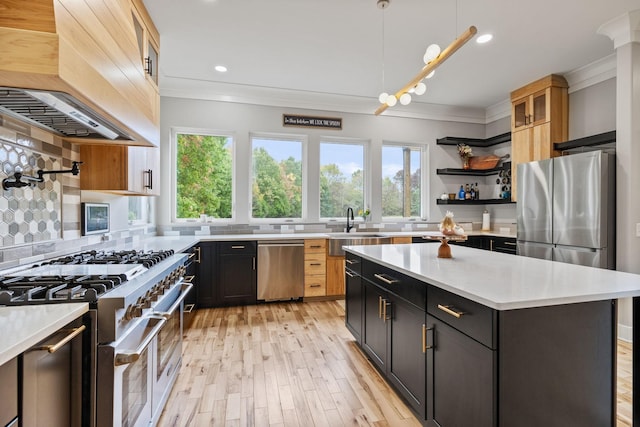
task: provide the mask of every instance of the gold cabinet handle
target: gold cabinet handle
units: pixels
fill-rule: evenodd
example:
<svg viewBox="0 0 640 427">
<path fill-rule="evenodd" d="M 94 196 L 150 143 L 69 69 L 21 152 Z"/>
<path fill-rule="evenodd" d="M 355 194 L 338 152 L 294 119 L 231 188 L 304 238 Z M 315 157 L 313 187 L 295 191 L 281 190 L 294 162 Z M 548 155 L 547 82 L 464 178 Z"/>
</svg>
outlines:
<svg viewBox="0 0 640 427">
<path fill-rule="evenodd" d="M 434 330 L 434 326 L 430 327 L 427 327 L 425 323 L 422 326 L 422 352 L 426 354 L 426 350 L 432 349 L 434 347 L 431 345 L 427 345 L 427 333 L 428 331 L 432 331 Z"/>
<path fill-rule="evenodd" d="M 51 345 L 46 345 L 42 346 L 34 347 L 30 350 L 44 350 L 50 353 L 54 353 L 61 348 L 70 341 L 80 334 L 87 328 L 84 324 L 79 327 L 67 330 L 69 334 L 65 336 L 65 337 L 55 344 Z"/>
<path fill-rule="evenodd" d="M 490 239 L 490 251 L 493 251 L 493 246 L 494 240 L 492 239 Z"/>
<path fill-rule="evenodd" d="M 201 263 L 201 249 L 199 246 L 195 248 L 195 250 L 197 253 L 197 258 L 195 262 L 197 263 Z"/>
<path fill-rule="evenodd" d="M 383 299 L 382 314 L 382 318 L 384 323 L 386 323 L 386 320 L 388 320 L 387 315 L 387 307 L 391 305 L 392 304 L 385 299 Z"/>
<path fill-rule="evenodd" d="M 232 244 L 231 249 L 243 249 L 246 247 L 243 245 L 233 245 Z"/>
<path fill-rule="evenodd" d="M 456 318 L 461 318 L 464 313 L 465 315 L 465 312 L 458 310 L 456 310 L 454 306 L 450 305 L 444 305 L 438 304 L 437 307 L 439 309 L 450 315 L 454 316 Z"/>
<path fill-rule="evenodd" d="M 379 318 L 382 318 L 382 307 L 383 301 L 382 303 L 383 299 L 382 296 L 379 296 Z"/>
<path fill-rule="evenodd" d="M 350 259 L 346 259 L 345 262 L 351 265 L 356 264 L 360 263 L 359 262 L 355 260 Z"/>
<path fill-rule="evenodd" d="M 355 274 L 348 272 L 350 271 L 345 270 L 345 274 L 350 277 L 352 278 L 356 277 Z"/>
<path fill-rule="evenodd" d="M 387 275 L 380 273 L 382 274 L 374 274 L 374 278 L 375 277 L 380 280 L 387 284 L 391 285 L 399 282 L 399 280 L 392 278 L 387 278 Z"/>
<path fill-rule="evenodd" d="M 185 276 L 183 280 L 183 282 L 188 283 L 192 283 L 195 277 L 195 275 L 191 275 L 189 276 Z"/>
<path fill-rule="evenodd" d="M 504 244 L 507 245 L 512 246 L 516 246 L 516 243 L 507 241 L 505 241 Z"/>
</svg>

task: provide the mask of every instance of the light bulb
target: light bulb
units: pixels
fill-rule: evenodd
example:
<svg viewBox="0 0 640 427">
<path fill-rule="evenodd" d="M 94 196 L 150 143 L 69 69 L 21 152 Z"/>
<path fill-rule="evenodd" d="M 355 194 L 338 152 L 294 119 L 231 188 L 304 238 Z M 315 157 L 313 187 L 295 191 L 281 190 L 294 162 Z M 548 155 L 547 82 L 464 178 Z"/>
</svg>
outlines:
<svg viewBox="0 0 640 427">
<path fill-rule="evenodd" d="M 384 92 L 380 94 L 378 99 L 380 103 L 385 104 L 389 96 L 389 94 L 385 92 Z"/>
<path fill-rule="evenodd" d="M 432 71 L 424 78 L 428 79 L 432 78 L 435 74 L 435 70 Z"/>
<path fill-rule="evenodd" d="M 426 86 L 423 82 L 419 82 L 415 87 L 415 94 L 418 95 L 423 95 L 426 91 Z"/>
<path fill-rule="evenodd" d="M 397 101 L 397 99 L 395 95 L 389 95 L 386 100 L 386 104 L 390 107 L 392 107 L 396 105 Z"/>
<path fill-rule="evenodd" d="M 432 44 L 427 47 L 423 59 L 425 63 L 426 64 L 427 64 L 433 60 L 438 57 L 438 56 L 441 52 L 441 49 L 439 45 L 436 44 Z"/>
<path fill-rule="evenodd" d="M 411 96 L 409 93 L 405 93 L 400 96 L 399 100 L 402 105 L 408 105 L 411 101 Z"/>
<path fill-rule="evenodd" d="M 492 34 L 484 34 L 480 36 L 478 36 L 478 38 L 476 40 L 477 43 L 482 44 L 486 43 L 492 40 L 493 36 Z"/>
</svg>

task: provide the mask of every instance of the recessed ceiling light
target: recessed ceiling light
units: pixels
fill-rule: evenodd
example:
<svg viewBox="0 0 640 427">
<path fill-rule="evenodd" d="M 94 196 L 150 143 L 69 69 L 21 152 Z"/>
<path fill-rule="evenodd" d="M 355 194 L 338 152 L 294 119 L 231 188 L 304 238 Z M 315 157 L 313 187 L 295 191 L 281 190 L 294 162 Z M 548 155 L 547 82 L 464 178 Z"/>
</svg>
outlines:
<svg viewBox="0 0 640 427">
<path fill-rule="evenodd" d="M 476 43 L 483 44 L 489 42 L 491 39 L 492 41 L 493 35 L 491 34 L 485 34 L 478 36 L 476 40 L 478 42 Z"/>
<path fill-rule="evenodd" d="M 227 67 L 226 67 L 222 65 L 217 65 L 216 67 L 215 65 L 215 70 L 222 73 L 227 72 Z"/>
</svg>

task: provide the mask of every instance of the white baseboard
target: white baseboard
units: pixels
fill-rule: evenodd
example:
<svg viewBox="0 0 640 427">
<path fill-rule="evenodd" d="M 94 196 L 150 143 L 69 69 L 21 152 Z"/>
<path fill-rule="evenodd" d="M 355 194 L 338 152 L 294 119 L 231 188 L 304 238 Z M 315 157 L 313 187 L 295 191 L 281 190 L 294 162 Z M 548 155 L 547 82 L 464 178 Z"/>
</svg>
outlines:
<svg viewBox="0 0 640 427">
<path fill-rule="evenodd" d="M 622 324 L 618 324 L 618 339 L 628 342 L 632 342 L 632 327 L 630 326 L 624 325 Z"/>
</svg>

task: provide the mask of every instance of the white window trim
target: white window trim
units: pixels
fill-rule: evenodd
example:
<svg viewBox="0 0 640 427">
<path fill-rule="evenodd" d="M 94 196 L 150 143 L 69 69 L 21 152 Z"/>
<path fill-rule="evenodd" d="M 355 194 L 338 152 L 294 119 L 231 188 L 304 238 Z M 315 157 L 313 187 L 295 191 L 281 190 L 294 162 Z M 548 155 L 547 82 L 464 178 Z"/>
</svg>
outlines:
<svg viewBox="0 0 640 427">
<path fill-rule="evenodd" d="M 408 217 L 400 216 L 382 216 L 382 222 L 394 222 L 427 220 L 429 217 L 429 173 L 428 154 L 429 144 L 425 143 L 406 143 L 395 141 L 389 141 L 383 140 L 380 148 L 381 152 L 387 146 L 404 147 L 412 149 L 418 149 L 420 152 L 420 159 L 421 177 L 420 182 L 421 188 L 420 215 Z M 382 167 L 380 171 L 382 174 Z M 380 195 L 382 190 L 380 189 Z"/>
<path fill-rule="evenodd" d="M 306 222 L 308 217 L 307 212 L 308 182 L 307 176 L 308 162 L 308 135 L 302 134 L 281 133 L 259 132 L 250 132 L 248 140 L 249 144 L 249 152 L 251 157 L 249 161 L 248 176 L 247 176 L 249 187 L 247 204 L 248 208 L 247 214 L 249 219 L 249 224 L 293 224 Z M 302 210 L 300 218 L 253 218 L 253 196 L 252 192 L 253 178 L 253 139 L 260 139 L 277 140 L 284 141 L 301 142 L 302 184 Z"/>
<path fill-rule="evenodd" d="M 230 218 L 213 218 L 208 220 L 207 223 L 218 225 L 225 225 L 235 223 L 236 219 L 236 187 L 235 183 L 236 171 L 236 139 L 235 132 L 229 131 L 221 131 L 209 129 L 181 127 L 173 127 L 170 134 L 171 180 L 171 221 L 174 223 L 181 223 L 185 224 L 196 223 L 202 223 L 200 219 L 182 218 L 177 218 L 177 134 L 189 134 L 227 137 L 231 139 L 232 169 L 232 209 Z"/>
<path fill-rule="evenodd" d="M 371 167 L 370 149 L 371 143 L 370 139 L 361 138 L 335 137 L 322 136 L 319 140 L 319 153 L 321 153 L 323 144 L 362 145 L 363 149 L 363 205 L 366 207 L 371 205 Z M 320 202 L 321 192 L 319 188 L 318 195 L 318 210 L 317 215 L 321 223 L 333 223 L 345 220 L 346 216 L 346 211 L 342 217 L 321 217 L 321 200 Z M 320 171 L 322 167 L 319 155 L 318 162 L 318 174 L 317 179 L 320 180 Z M 357 209 L 353 216 L 358 220 Z"/>
</svg>

